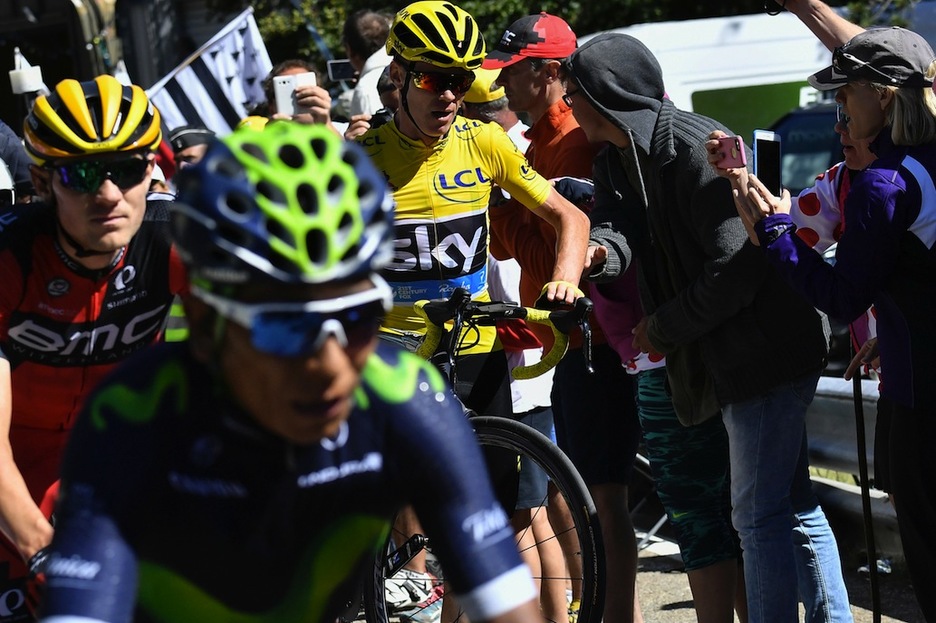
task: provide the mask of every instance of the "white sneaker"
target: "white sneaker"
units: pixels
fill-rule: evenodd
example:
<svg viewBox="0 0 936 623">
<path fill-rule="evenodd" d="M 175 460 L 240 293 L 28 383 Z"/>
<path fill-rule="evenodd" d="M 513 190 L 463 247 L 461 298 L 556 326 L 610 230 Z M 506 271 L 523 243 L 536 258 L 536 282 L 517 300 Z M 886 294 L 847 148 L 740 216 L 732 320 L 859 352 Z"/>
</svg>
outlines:
<svg viewBox="0 0 936 623">
<path fill-rule="evenodd" d="M 390 610 L 400 610 L 414 607 L 428 600 L 433 592 L 434 585 L 432 576 L 427 573 L 422 573 L 403 568 L 392 578 L 385 579 L 385 598 L 387 606 Z"/>
</svg>

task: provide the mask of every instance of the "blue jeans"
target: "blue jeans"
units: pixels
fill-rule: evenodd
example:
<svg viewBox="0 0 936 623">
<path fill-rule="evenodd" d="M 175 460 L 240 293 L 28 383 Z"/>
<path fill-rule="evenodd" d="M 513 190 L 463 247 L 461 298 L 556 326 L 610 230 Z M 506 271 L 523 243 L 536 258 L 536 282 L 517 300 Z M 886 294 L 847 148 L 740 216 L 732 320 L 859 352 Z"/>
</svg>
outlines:
<svg viewBox="0 0 936 623">
<path fill-rule="evenodd" d="M 812 490 L 809 478 L 805 425 L 805 413 L 814 396 L 819 375 L 809 375 L 780 385 L 756 398 L 726 405 L 723 409 L 723 420 L 728 433 L 731 477 L 732 520 L 741 540 L 750 623 L 794 622 L 798 620 L 797 606 L 798 598 L 805 604 L 807 623 L 828 623 L 852 620 L 835 538 Z"/>
</svg>

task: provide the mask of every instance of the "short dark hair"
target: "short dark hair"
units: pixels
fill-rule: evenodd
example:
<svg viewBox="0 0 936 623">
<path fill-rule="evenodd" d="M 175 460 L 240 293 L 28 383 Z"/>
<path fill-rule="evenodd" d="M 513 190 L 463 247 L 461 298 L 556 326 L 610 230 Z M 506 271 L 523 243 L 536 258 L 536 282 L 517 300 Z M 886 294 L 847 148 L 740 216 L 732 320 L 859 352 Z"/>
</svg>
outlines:
<svg viewBox="0 0 936 623">
<path fill-rule="evenodd" d="M 344 23 L 342 34 L 342 41 L 349 49 L 353 53 L 365 60 L 386 45 L 393 17 L 389 14 L 368 9 L 361 9 L 349 16 Z"/>
<path fill-rule="evenodd" d="M 315 72 L 318 78 L 319 71 L 317 67 L 309 61 L 302 59 L 287 59 L 274 66 L 262 82 L 262 86 L 267 102 L 272 102 L 275 97 L 273 83 L 273 78 L 290 69 L 300 68 L 308 72 Z"/>
</svg>

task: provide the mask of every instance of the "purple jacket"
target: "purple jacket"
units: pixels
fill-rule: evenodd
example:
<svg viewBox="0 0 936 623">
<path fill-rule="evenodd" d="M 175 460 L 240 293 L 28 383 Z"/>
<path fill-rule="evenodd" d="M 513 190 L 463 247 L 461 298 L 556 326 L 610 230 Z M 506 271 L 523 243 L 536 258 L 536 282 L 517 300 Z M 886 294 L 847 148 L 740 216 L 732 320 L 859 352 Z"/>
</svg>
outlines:
<svg viewBox="0 0 936 623">
<path fill-rule="evenodd" d="M 891 141 L 889 128 L 884 128 L 871 146 L 879 158 L 854 179 L 844 206 L 844 230 L 838 244 L 834 265 L 829 265 L 797 236 L 790 215 L 772 215 L 756 225 L 757 232 L 770 260 L 792 285 L 818 308 L 843 322 L 854 321 L 873 303 L 876 308 L 882 369 L 888 371 L 881 394 L 897 403 L 908 407 L 919 408 L 936 404 L 936 290 L 936 190 L 933 177 L 936 172 L 936 144 L 913 147 L 895 146 Z"/>
</svg>

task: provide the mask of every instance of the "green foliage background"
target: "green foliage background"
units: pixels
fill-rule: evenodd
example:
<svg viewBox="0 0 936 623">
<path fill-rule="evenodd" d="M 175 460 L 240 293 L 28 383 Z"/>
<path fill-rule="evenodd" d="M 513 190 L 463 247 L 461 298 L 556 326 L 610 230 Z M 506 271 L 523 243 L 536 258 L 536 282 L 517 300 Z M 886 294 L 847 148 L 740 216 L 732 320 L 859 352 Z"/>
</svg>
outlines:
<svg viewBox="0 0 936 623">
<path fill-rule="evenodd" d="M 764 10 L 765 3 L 772 8 L 778 7 L 773 0 L 722 0 L 718 2 L 691 2 L 684 0 L 544 0 L 532 5 L 528 0 L 462 0 L 456 3 L 473 15 L 482 26 L 489 45 L 495 44 L 504 28 L 517 18 L 534 12 L 545 11 L 561 16 L 568 21 L 578 35 L 583 35 L 610 28 L 648 22 L 756 13 Z M 220 13 L 237 12 L 252 3 L 261 30 L 274 63 L 287 58 L 302 57 L 309 58 L 323 67 L 322 56 L 307 27 L 311 23 L 336 58 L 345 57 L 340 41 L 340 31 L 346 17 L 358 9 L 367 8 L 394 12 L 406 4 L 407 0 L 388 5 L 382 0 L 235 0 L 209 0 L 209 7 Z M 851 14 L 862 25 L 905 23 L 903 11 L 920 0 L 860 0 L 847 3 Z M 828 0 L 829 5 L 837 6 L 845 4 L 845 0 Z"/>
</svg>

